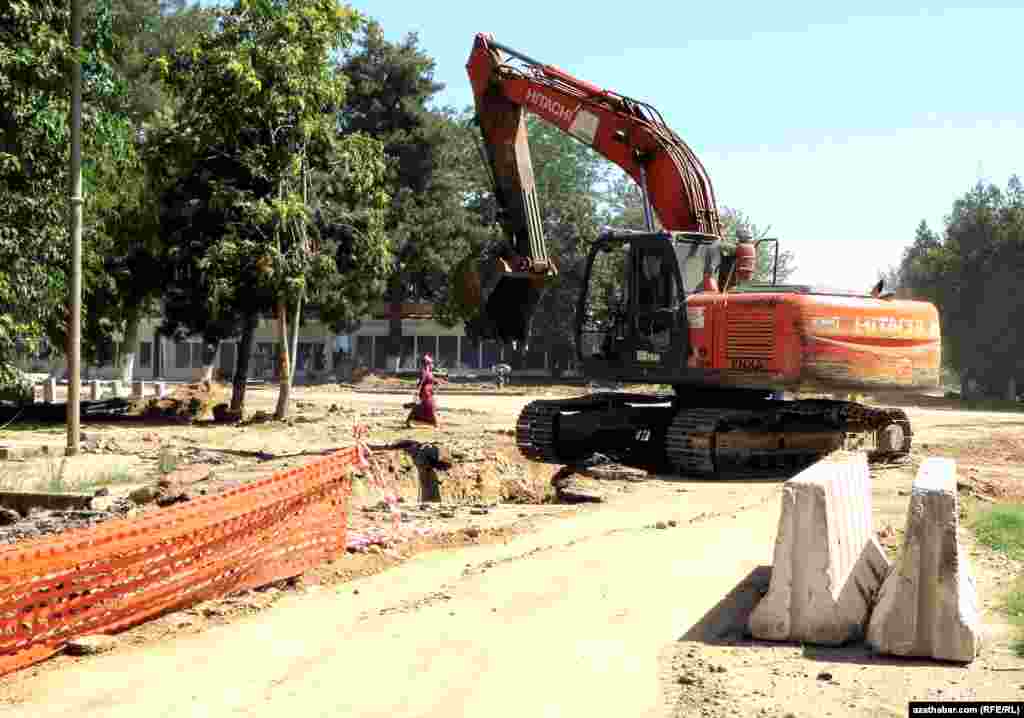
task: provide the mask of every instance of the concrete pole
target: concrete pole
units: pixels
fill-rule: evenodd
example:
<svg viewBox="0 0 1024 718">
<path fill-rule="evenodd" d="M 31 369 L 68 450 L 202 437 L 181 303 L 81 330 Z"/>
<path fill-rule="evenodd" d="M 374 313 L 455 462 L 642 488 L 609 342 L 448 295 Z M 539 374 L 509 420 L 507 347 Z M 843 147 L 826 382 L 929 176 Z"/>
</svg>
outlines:
<svg viewBox="0 0 1024 718">
<path fill-rule="evenodd" d="M 71 0 L 71 43 L 75 56 L 72 67 L 70 122 L 71 132 L 71 195 L 70 199 L 72 256 L 71 263 L 71 309 L 69 321 L 68 356 L 69 381 L 67 407 L 67 440 L 66 455 L 77 455 L 80 445 L 80 393 L 81 387 L 80 366 L 81 276 L 82 231 L 83 213 L 82 208 L 81 141 L 82 86 L 81 63 L 77 55 L 81 47 L 81 0 Z"/>
</svg>

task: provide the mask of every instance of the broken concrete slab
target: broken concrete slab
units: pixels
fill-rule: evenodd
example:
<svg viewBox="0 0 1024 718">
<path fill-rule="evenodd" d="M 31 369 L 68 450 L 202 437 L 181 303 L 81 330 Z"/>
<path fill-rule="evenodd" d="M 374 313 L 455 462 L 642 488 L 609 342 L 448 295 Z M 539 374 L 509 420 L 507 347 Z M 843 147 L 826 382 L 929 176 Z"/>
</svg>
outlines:
<svg viewBox="0 0 1024 718">
<path fill-rule="evenodd" d="M 841 459 L 828 459 L 813 465 L 784 483 L 782 491 L 782 509 L 775 543 L 773 568 L 769 591 L 752 612 L 747 625 L 754 637 L 764 640 L 795 641 L 826 645 L 840 645 L 863 637 L 874 597 L 891 567 L 872 530 L 872 506 L 870 480 L 866 456 L 859 454 Z"/>
<path fill-rule="evenodd" d="M 960 551 L 957 533 L 959 521 L 955 462 L 951 459 L 932 457 L 923 462 L 913 483 L 908 511 L 904 543 L 898 564 L 883 585 L 868 628 L 867 643 L 877 651 L 893 655 L 923 657 L 966 663 L 975 660 L 981 646 L 980 622 L 975 582 L 966 555 Z"/>
</svg>

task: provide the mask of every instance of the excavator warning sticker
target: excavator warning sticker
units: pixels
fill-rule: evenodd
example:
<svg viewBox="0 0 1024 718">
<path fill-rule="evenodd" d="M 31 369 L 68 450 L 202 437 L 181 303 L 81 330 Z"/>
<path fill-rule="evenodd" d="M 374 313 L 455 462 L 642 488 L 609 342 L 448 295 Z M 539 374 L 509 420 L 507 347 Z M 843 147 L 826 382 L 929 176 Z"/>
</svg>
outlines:
<svg viewBox="0 0 1024 718">
<path fill-rule="evenodd" d="M 589 145 L 592 145 L 596 136 L 599 124 L 599 118 L 595 115 L 584 109 L 580 109 L 577 113 L 573 121 L 568 130 L 569 133 Z"/>
<path fill-rule="evenodd" d="M 704 307 L 687 307 L 687 320 L 690 328 L 700 329 L 704 329 Z"/>
</svg>

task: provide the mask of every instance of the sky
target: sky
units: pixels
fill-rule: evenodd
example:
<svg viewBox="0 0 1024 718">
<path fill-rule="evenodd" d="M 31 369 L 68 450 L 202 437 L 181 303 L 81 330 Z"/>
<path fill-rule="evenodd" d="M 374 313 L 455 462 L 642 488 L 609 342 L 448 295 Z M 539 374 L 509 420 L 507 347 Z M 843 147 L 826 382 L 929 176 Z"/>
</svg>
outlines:
<svg viewBox="0 0 1024 718">
<path fill-rule="evenodd" d="M 1024 1 L 961 6 L 868 0 L 853 2 L 694 2 L 638 0 L 628 3 L 533 0 L 499 3 L 455 1 L 356 0 L 350 5 L 380 22 L 389 41 L 417 32 L 420 47 L 436 60 L 435 79 L 445 84 L 437 103 L 462 108 L 473 102 L 465 66 L 476 32 L 492 33 L 497 41 L 591 83 L 653 105 L 707 167 L 719 205 L 739 209 L 795 254 L 795 281 L 858 291 L 872 286 L 880 271 L 896 264 L 922 219 L 939 230 L 955 199 L 982 179 L 1003 187 L 1014 172 L 1024 175 L 1024 92 L 1020 92 L 1020 41 L 1024 20 Z"/>
</svg>

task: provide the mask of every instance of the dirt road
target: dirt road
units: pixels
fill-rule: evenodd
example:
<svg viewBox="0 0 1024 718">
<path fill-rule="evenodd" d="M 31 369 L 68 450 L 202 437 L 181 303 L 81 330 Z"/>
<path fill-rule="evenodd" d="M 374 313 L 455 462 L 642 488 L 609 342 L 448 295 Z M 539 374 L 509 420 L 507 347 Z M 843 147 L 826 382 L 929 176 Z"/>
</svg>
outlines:
<svg viewBox="0 0 1024 718">
<path fill-rule="evenodd" d="M 260 613 L 140 645 L 124 639 L 112 654 L 84 659 L 60 659 L 0 680 L 0 714 L 16 716 L 201 716 L 298 714 L 320 716 L 736 716 L 902 716 L 910 699 L 1018 700 L 1024 697 L 1024 661 L 1013 654 L 1011 630 L 1002 607 L 1004 593 L 1022 566 L 976 544 L 965 527 L 960 534 L 978 581 L 985 641 L 981 657 L 968 667 L 874 657 L 861 645 L 838 649 L 752 642 L 741 636 L 742 621 L 768 580 L 779 507 L 779 483 L 653 481 L 619 483 L 607 505 L 578 507 L 566 518 L 546 517 L 536 531 L 495 544 L 423 553 L 374 576 L 282 596 Z M 999 498 L 1024 499 L 1024 439 L 1019 414 L 909 408 L 916 441 L 911 463 L 874 472 L 874 525 L 898 547 L 915 465 L 931 454 L 956 458 L 965 487 Z M 370 419 L 376 440 L 412 435 L 417 439 L 496 442 L 492 429 L 508 430 L 528 396 L 441 396 L 443 431 L 402 429 L 406 396 L 327 392 L 301 389 L 300 398 L 324 409 L 337 401 L 348 412 L 302 426 L 195 430 L 203 446 L 230 441 L 234 448 L 315 448 L 349 441 L 351 422 Z"/>
<path fill-rule="evenodd" d="M 421 557 L 384 574 L 305 596 L 293 596 L 255 618 L 159 645 L 102 657 L 26 684 L 26 702 L 5 712 L 15 716 L 224 716 L 228 715 L 381 716 L 658 716 L 671 714 L 674 696 L 664 696 L 671 645 L 754 568 L 769 563 L 777 513 L 776 484 L 689 485 L 683 493 L 675 483 L 652 482 L 619 502 L 498 546 L 484 546 Z M 661 530 L 650 525 L 671 520 L 680 525 Z M 726 514 L 701 517 L 726 507 Z"/>
</svg>

